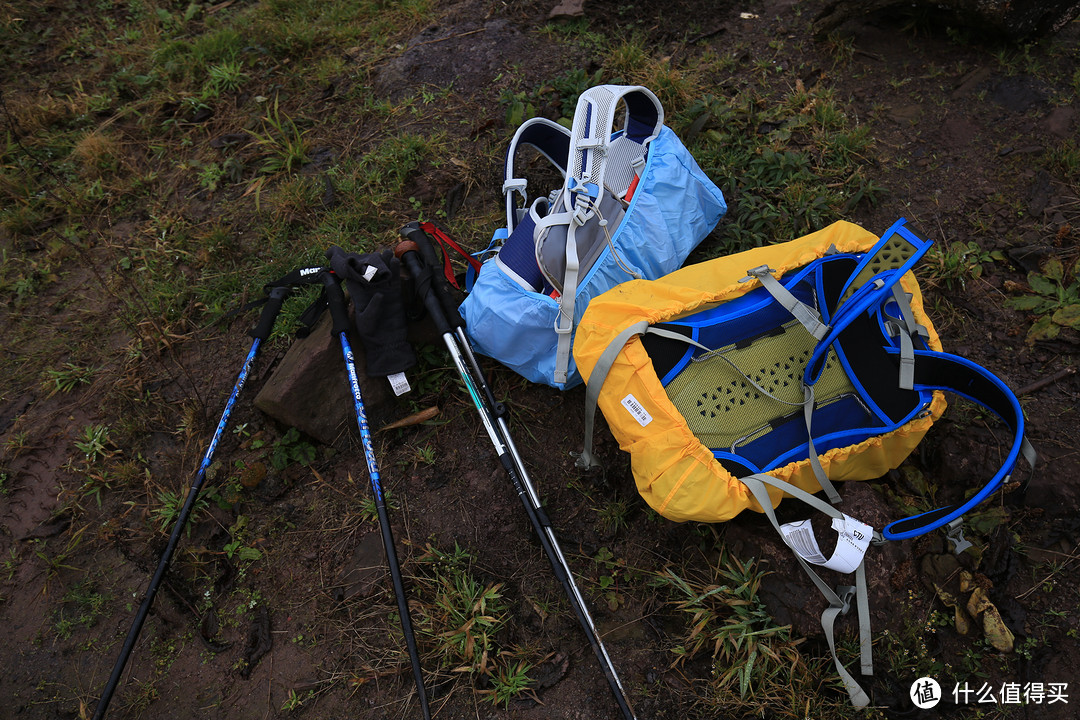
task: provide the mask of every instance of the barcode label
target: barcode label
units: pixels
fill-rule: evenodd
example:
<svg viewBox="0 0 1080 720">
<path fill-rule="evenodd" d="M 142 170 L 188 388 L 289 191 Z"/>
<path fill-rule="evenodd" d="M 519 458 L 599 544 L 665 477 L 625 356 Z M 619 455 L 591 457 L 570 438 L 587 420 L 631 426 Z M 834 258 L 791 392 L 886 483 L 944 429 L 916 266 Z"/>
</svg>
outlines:
<svg viewBox="0 0 1080 720">
<path fill-rule="evenodd" d="M 809 519 L 782 525 L 781 530 L 791 548 L 801 557 L 808 562 L 819 565 L 824 565 L 828 561 L 822 554 L 815 537 Z"/>
<path fill-rule="evenodd" d="M 400 396 L 412 390 L 404 371 L 388 376 L 388 378 L 395 396 Z"/>
<path fill-rule="evenodd" d="M 653 419 L 643 406 L 632 394 L 629 394 L 622 399 L 621 403 L 642 427 L 646 427 Z"/>
</svg>

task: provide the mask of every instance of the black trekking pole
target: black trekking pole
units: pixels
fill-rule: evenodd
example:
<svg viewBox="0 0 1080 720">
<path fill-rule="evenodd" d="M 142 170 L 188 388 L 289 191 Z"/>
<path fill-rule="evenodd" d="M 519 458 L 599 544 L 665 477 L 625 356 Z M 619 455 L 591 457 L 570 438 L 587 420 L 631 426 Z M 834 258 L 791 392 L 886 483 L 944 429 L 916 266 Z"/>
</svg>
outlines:
<svg viewBox="0 0 1080 720">
<path fill-rule="evenodd" d="M 499 459 L 523 505 L 556 577 L 562 584 L 620 708 L 626 720 L 636 720 L 619 678 L 557 541 L 554 531 L 509 434 L 504 408 L 496 401 L 479 368 L 466 337 L 460 316 L 453 308 L 452 301 L 432 270 L 438 263 L 425 262 L 417 253 L 434 254 L 425 233 L 419 227 L 409 224 L 400 231 L 408 239 L 398 245 L 395 251 L 413 277 L 416 291 L 440 333 L 463 382 L 474 403 Z M 457 339 L 451 328 L 451 324 L 457 327 Z"/>
<path fill-rule="evenodd" d="M 292 277 L 298 279 L 314 273 L 309 269 L 296 271 L 271 288 L 257 326 L 251 331 L 252 343 L 227 403 L 180 512 L 163 553 L 117 659 L 110 677 L 98 702 L 93 716 L 94 720 L 102 720 L 122 675 L 172 558 L 205 480 L 206 472 L 221 438 L 238 395 L 244 386 L 261 343 L 268 338 L 283 304 L 292 289 L 292 284 L 286 284 Z"/>
<path fill-rule="evenodd" d="M 381 478 L 375 455 L 358 379 L 353 351 L 347 336 L 350 323 L 343 291 L 338 278 L 332 271 L 326 270 L 321 275 L 331 316 L 333 333 L 339 337 L 344 358 L 371 485 L 380 526 L 384 548 L 395 594 L 402 628 L 412 666 L 414 679 L 424 720 L 430 720 L 431 716 L 424 685 L 422 670 L 389 519 L 381 485 Z"/>
</svg>

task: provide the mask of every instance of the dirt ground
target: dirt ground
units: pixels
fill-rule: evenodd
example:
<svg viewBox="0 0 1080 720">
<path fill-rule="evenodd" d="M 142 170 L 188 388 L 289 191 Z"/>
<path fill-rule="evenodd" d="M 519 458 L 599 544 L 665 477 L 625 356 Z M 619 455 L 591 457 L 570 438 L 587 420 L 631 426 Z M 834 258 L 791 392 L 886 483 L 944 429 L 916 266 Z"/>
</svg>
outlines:
<svg viewBox="0 0 1080 720">
<path fill-rule="evenodd" d="M 965 638 L 948 623 L 928 635 L 937 645 L 923 649 L 972 686 L 1063 682 L 1080 692 L 1080 583 L 1075 572 L 1080 540 L 1080 469 L 1076 330 L 1028 344 L 1033 314 L 1004 304 L 1054 257 L 1072 267 L 1080 234 L 1077 168 L 1063 174 L 1055 149 L 1077 141 L 1080 87 L 1049 84 L 1041 68 L 1078 59 L 1080 26 L 1072 22 L 1054 41 L 1013 54 L 994 42 L 960 42 L 930 24 L 885 14 L 853 19 L 837 37 L 778 50 L 775 41 L 808 35 L 816 4 L 769 0 L 741 5 L 724 2 L 617 3 L 585 2 L 586 18 L 631 22 L 677 65 L 705 52 L 740 53 L 733 74 L 762 56 L 807 69 L 801 83 L 828 83 L 870 129 L 876 142 L 866 170 L 886 192 L 874 205 L 859 203 L 849 219 L 879 233 L 901 215 L 923 235 L 977 246 L 982 272 L 952 282 L 926 271 L 927 305 L 946 349 L 984 364 L 1019 392 L 1039 462 L 1026 485 L 1015 484 L 981 517 L 972 574 L 1017 640 L 1012 653 L 996 652 L 977 629 Z M 110 708 L 113 718 L 419 717 L 376 522 L 358 509 L 370 493 L 357 433 L 351 427 L 330 443 L 286 438 L 286 428 L 254 407 L 254 399 L 289 349 L 278 340 L 261 355 L 217 453 L 210 485 L 237 469 L 242 487 L 196 514 Z M 105 489 L 72 509 L 70 489 L 85 482 L 75 447 L 81 427 L 126 419 L 145 429 L 132 447 L 105 447 L 180 493 L 187 489 L 242 361 L 250 315 L 209 331 L 174 338 L 136 378 L 108 373 L 68 394 L 4 380 L 0 398 L 3 486 L 0 505 L 0 625 L 7 649 L 0 679 L 0 718 L 89 718 L 162 549 L 168 524 L 148 512 L 150 498 Z M 824 604 L 762 518 L 747 514 L 721 526 L 679 525 L 654 516 L 637 495 L 627 461 L 602 423 L 596 435 L 605 473 L 581 477 L 569 453 L 582 445 L 584 389 L 561 392 L 531 384 L 487 361 L 495 393 L 508 402 L 512 430 L 639 718 L 710 717 L 693 698 L 713 672 L 707 658 L 674 665 L 672 651 L 688 634 L 676 611 L 640 577 L 671 567 L 709 572 L 722 547 L 769 570 L 759 592 L 776 622 L 791 625 L 808 655 L 825 654 L 817 618 Z M 375 433 L 375 445 L 408 584 L 419 592 L 455 545 L 473 555 L 472 571 L 483 585 L 500 584 L 507 616 L 497 647 L 535 657 L 535 697 L 494 706 L 453 668 L 429 668 L 432 705 L 441 718 L 617 718 L 619 711 L 468 400 L 451 379 L 447 360 L 429 331 L 417 330 L 418 345 L 430 344 L 417 381 L 440 413 L 433 422 Z M 497 3 L 458 1 L 373 72 L 375 92 L 392 99 L 426 86 L 453 88 L 439 123 L 492 164 L 486 186 L 460 188 L 451 173 L 432 167 L 408 180 L 409 194 L 469 206 L 497 202 L 500 151 L 509 136 L 498 97 L 506 74 L 529 87 L 575 64 L 591 70 L 590 58 L 540 31 L 554 2 Z M 934 711 L 914 710 L 907 690 L 916 679 L 899 646 L 915 626 L 950 614 L 928 583 L 928 563 L 947 552 L 942 535 L 872 549 L 868 556 L 878 674 L 868 685 L 878 717 L 1075 717 L 1075 702 L 1036 705 L 945 702 Z M 977 412 L 958 406 L 937 424 L 907 466 L 933 479 L 942 497 L 956 497 L 995 470 L 1007 433 Z M 86 329 L 117 310 L 115 299 L 95 291 L 110 258 L 90 248 L 36 307 L 51 315 L 67 312 Z M 905 471 L 842 491 L 848 504 L 879 518 L 898 516 L 887 488 L 913 477 Z M 172 427 L 134 403 L 117 409 L 108 392 L 122 381 L 176 409 Z M 373 407 L 371 425 L 377 429 L 420 408 L 390 399 Z M 835 717 L 848 715 L 830 665 L 820 665 L 820 695 L 832 699 Z M 731 716 L 792 717 L 765 702 L 754 710 L 732 703 Z M 278 469 L 265 461 L 267 447 L 306 458 Z M 119 331 L 96 340 L 119 353 L 128 340 Z M 14 327 L 12 307 L 0 310 L 0 327 Z M 425 626 L 424 596 L 413 606 L 421 631 Z M 56 302 L 77 287 L 79 308 Z M 846 64 L 836 65 L 835 44 L 849 48 Z M 124 234 L 126 218 L 114 217 L 110 232 Z M 331 409 L 348 428 L 350 407 Z M 7 359 L 30 352 L 4 343 Z M 344 374 L 322 378 L 344 390 Z M 4 236 L 5 259 L 19 242 Z M 420 642 L 432 661 L 435 638 Z"/>
</svg>

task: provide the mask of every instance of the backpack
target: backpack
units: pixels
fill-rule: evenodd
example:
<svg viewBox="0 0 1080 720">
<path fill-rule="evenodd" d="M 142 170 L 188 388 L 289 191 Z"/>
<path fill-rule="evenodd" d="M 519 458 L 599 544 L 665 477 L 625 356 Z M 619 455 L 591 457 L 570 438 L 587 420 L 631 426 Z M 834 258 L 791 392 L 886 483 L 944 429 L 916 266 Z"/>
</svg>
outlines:
<svg viewBox="0 0 1080 720">
<path fill-rule="evenodd" d="M 629 452 L 639 494 L 662 516 L 678 521 L 725 522 L 747 508 L 765 513 L 830 603 L 821 620 L 832 648 L 832 622 L 850 606 L 851 598 L 824 585 L 808 564 L 857 573 L 855 591 L 860 617 L 863 674 L 872 672 L 863 557 L 871 540 L 900 540 L 945 527 L 957 553 L 967 546 L 958 527 L 962 516 L 1002 488 L 1021 454 L 1032 468 L 1037 457 L 1024 435 L 1024 415 L 1015 394 L 999 379 L 977 363 L 945 352 L 923 307 L 919 287 L 910 269 L 932 244 L 911 232 L 901 218 L 879 238 L 852 223 L 840 222 L 797 240 L 751 250 L 682 269 L 659 280 L 627 283 L 592 301 L 579 326 L 573 354 L 587 381 L 587 444 L 578 462 L 583 468 L 596 464 L 591 452 L 591 425 L 598 405 L 621 448 Z M 876 479 L 903 462 L 946 408 L 944 389 L 988 407 L 1014 435 L 999 469 L 982 487 L 961 502 L 888 523 L 880 532 L 844 514 L 812 494 L 823 490 L 833 504 L 840 500 L 834 481 Z M 838 537 L 833 558 L 824 558 L 808 521 L 778 525 L 773 510 L 784 497 L 796 497 L 830 516 Z M 857 706 L 869 700 L 837 659 L 836 666 Z"/>
<path fill-rule="evenodd" d="M 663 108 L 654 94 L 644 87 L 603 85 L 586 90 L 578 100 L 572 130 L 542 117 L 530 119 L 517 130 L 507 150 L 504 172 L 506 227 L 496 230 L 490 247 L 477 255 L 485 262 L 467 287 L 468 294 L 459 309 L 475 350 L 495 359 L 530 380 L 563 389 L 581 383 L 571 353 L 574 328 L 592 298 L 627 280 L 658 278 L 680 267 L 690 252 L 712 230 L 727 208 L 722 193 L 700 168 L 672 130 L 663 125 Z M 519 149 L 531 145 L 564 176 L 563 186 L 550 194 L 529 199 L 526 180 L 515 171 Z M 615 131 L 616 111 L 623 107 L 622 127 Z"/>
</svg>

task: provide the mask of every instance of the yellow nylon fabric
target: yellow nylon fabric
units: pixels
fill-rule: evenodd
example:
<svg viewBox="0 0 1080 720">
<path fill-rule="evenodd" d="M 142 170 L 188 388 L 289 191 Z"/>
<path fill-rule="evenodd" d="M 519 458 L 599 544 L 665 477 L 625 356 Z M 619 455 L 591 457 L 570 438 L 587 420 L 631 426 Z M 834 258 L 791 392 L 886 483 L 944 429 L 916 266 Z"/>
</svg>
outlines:
<svg viewBox="0 0 1080 720">
<path fill-rule="evenodd" d="M 629 453 L 636 486 L 646 502 L 662 516 L 677 521 L 719 522 L 729 520 L 745 509 L 762 510 L 747 488 L 717 462 L 708 448 L 694 436 L 685 419 L 669 399 L 637 335 L 620 351 L 600 391 L 598 405 L 621 449 Z M 682 317 L 734 298 L 759 287 L 758 281 L 740 282 L 750 269 L 767 264 L 780 277 L 825 255 L 831 246 L 841 253 L 863 253 L 872 248 L 880 238 L 852 223 L 838 222 L 802 238 L 689 266 L 654 281 L 635 280 L 619 285 L 591 301 L 577 329 L 574 350 L 575 361 L 587 383 L 601 354 L 620 331 L 643 320 L 652 325 Z M 899 465 L 916 446 L 946 406 L 943 394 L 935 391 L 929 413 L 888 434 L 824 453 L 819 460 L 831 481 L 875 479 Z M 808 459 L 773 470 L 769 474 L 810 492 L 821 490 Z M 940 340 L 924 311 L 921 293 L 913 275 L 908 273 L 900 280 L 904 290 L 912 295 L 911 308 L 916 321 L 929 331 L 928 346 L 940 351 Z M 630 412 L 622 402 L 631 395 L 651 420 L 640 412 Z M 785 494 L 769 489 L 775 507 Z"/>
</svg>

